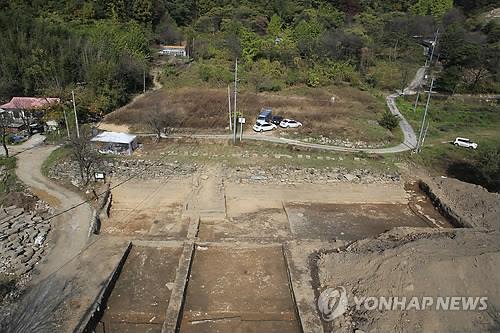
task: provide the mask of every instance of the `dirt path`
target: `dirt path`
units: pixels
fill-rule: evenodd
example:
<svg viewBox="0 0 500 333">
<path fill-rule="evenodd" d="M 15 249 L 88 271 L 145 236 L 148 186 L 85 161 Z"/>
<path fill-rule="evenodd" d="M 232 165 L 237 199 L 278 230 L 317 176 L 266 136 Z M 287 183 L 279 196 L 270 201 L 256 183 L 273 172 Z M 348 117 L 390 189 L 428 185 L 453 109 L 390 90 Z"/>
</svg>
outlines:
<svg viewBox="0 0 500 333">
<path fill-rule="evenodd" d="M 87 245 L 89 225 L 92 213 L 89 205 L 85 204 L 60 215 L 52 221 L 52 230 L 50 238 L 48 242 L 50 247 L 47 257 L 38 267 L 40 271 L 39 280 L 55 271 L 80 252 Z M 32 192 L 56 209 L 56 214 L 76 205 L 82 202 L 82 196 L 54 183 L 41 174 L 41 170 L 42 164 L 57 147 L 53 146 L 38 146 L 17 155 L 18 160 L 16 174 L 23 183 L 30 187 Z"/>
<path fill-rule="evenodd" d="M 112 112 L 118 112 L 123 109 L 141 99 L 146 97 L 150 92 L 158 90 L 162 88 L 163 86 L 160 80 L 160 75 L 161 69 L 158 67 L 153 67 L 150 74 L 152 74 L 153 78 L 152 82 L 154 86 L 149 90 L 144 93 L 134 96 L 130 102 Z M 129 126 L 125 125 L 118 125 L 110 123 L 106 123 L 104 118 L 96 127 L 101 130 L 106 131 L 122 132 L 127 133 L 130 131 Z"/>
</svg>

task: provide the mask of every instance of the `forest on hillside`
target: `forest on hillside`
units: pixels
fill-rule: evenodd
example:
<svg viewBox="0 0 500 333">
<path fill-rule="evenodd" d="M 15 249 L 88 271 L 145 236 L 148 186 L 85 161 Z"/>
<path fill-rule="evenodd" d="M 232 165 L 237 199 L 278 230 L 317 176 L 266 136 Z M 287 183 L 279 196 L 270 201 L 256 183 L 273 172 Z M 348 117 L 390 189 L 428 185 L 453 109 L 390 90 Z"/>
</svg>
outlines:
<svg viewBox="0 0 500 333">
<path fill-rule="evenodd" d="M 157 44 L 187 44 L 193 61 L 188 64 L 199 80 L 214 86 L 225 86 L 232 80 L 232 64 L 237 57 L 240 61 L 242 83 L 255 91 L 274 91 L 297 85 L 320 86 L 343 84 L 384 90 L 401 88 L 414 75 L 412 71 L 423 64 L 424 58 L 419 40 L 434 38 L 435 31 L 439 31 L 438 53 L 441 65 L 438 72 L 438 89 L 450 93 L 479 93 L 500 92 L 500 21 L 485 18 L 483 13 L 495 7 L 497 0 L 388 0 L 276 0 L 239 1 L 217 0 L 89 0 L 0 0 L 0 101 L 8 101 L 12 96 L 49 95 L 69 99 L 71 89 L 77 89 L 79 113 L 103 115 L 126 103 L 131 95 L 143 90 L 143 74 L 148 72 L 155 54 L 151 46 Z M 179 76 L 178 67 L 172 66 L 165 69 L 164 76 Z"/>
</svg>

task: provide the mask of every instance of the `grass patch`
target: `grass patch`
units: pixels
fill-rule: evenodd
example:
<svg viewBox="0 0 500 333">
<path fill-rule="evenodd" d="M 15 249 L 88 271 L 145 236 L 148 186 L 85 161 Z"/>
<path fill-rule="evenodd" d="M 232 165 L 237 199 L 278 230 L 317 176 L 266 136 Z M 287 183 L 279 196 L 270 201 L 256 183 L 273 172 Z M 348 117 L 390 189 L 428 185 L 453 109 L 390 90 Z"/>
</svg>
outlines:
<svg viewBox="0 0 500 333">
<path fill-rule="evenodd" d="M 490 146 L 500 146 L 500 105 L 477 102 L 463 102 L 450 99 L 434 99 L 431 103 L 428 115 L 430 120 L 430 124 L 427 137 L 421 153 L 412 155 L 410 159 L 427 168 L 431 173 L 436 174 L 452 176 L 468 182 L 479 184 L 491 190 L 497 190 L 496 181 L 487 180 L 477 166 L 482 152 Z M 425 106 L 420 105 L 415 112 L 413 101 L 408 99 L 398 99 L 397 103 L 400 110 L 414 128 L 418 135 Z M 450 143 L 457 137 L 466 137 L 478 143 L 478 150 L 473 150 L 454 146 Z"/>
<path fill-rule="evenodd" d="M 251 126 L 263 106 L 272 107 L 275 114 L 296 119 L 305 125 L 297 130 L 296 139 L 316 137 L 322 135 L 331 139 L 348 139 L 352 141 L 363 141 L 367 143 L 380 143 L 384 144 L 397 143 L 393 134 L 380 126 L 377 121 L 385 109 L 385 101 L 368 92 L 346 86 L 333 86 L 315 89 L 303 87 L 303 91 L 298 88 L 283 91 L 279 93 L 265 93 L 241 92 L 238 96 L 238 110 L 248 119 L 247 123 Z M 222 132 L 228 125 L 228 101 L 226 89 L 193 88 L 170 89 L 163 89 L 150 93 L 144 98 L 139 99 L 130 105 L 108 115 L 106 121 L 117 124 L 124 124 L 132 126 L 139 131 L 145 128 L 144 115 L 151 111 L 176 114 L 179 121 L 179 128 Z M 331 102 L 331 97 L 335 97 L 335 103 Z"/>
<path fill-rule="evenodd" d="M 0 178 L 0 202 L 3 201 L 4 196 L 9 193 L 18 190 L 19 186 L 15 172 L 16 166 L 16 157 L 10 157 L 6 158 L 4 157 L 0 157 L 0 171 L 1 169 Z"/>
<path fill-rule="evenodd" d="M 41 170 L 43 175 L 48 176 L 49 170 L 56 164 L 65 159 L 69 158 L 71 152 L 70 148 L 66 146 L 62 146 L 53 151 L 45 161 L 43 162 Z"/>
</svg>

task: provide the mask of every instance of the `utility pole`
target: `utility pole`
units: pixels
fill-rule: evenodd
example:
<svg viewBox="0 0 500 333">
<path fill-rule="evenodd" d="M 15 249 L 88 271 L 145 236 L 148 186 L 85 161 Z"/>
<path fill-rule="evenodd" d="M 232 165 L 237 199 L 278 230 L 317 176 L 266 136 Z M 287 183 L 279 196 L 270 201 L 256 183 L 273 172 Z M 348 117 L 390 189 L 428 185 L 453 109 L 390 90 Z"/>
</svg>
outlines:
<svg viewBox="0 0 500 333">
<path fill-rule="evenodd" d="M 74 91 L 73 89 L 72 91 L 73 107 L 74 111 L 76 127 L 77 133 L 77 137 L 79 138 L 80 136 L 78 120 L 76 106 Z"/>
<path fill-rule="evenodd" d="M 414 108 L 413 112 L 415 113 L 417 108 L 420 94 L 421 84 L 419 84 L 419 86 L 417 88 L 417 94 L 414 106 Z"/>
<path fill-rule="evenodd" d="M 426 128 L 425 128 L 422 140 L 422 143 L 420 149 L 421 150 L 425 141 L 426 136 L 429 128 L 430 122 L 429 120 L 427 123 L 427 124 Z"/>
<path fill-rule="evenodd" d="M 143 92 L 145 95 L 146 91 L 146 74 L 145 67 L 144 65 L 143 72 Z"/>
<path fill-rule="evenodd" d="M 421 151 L 421 147 L 423 143 L 424 136 L 425 126 L 427 118 L 428 110 L 431 98 L 432 91 L 434 82 L 434 78 L 432 78 L 431 81 L 430 90 L 429 88 L 428 96 L 424 113 L 421 126 L 420 129 L 419 138 L 418 138 L 416 151 L 417 153 Z"/>
<path fill-rule="evenodd" d="M 430 58 L 429 63 L 429 68 L 432 64 L 433 58 L 435 50 L 435 48 L 437 44 L 439 32 L 439 30 L 438 28 L 435 34 L 435 37 L 432 45 L 432 49 Z"/>
<path fill-rule="evenodd" d="M 230 85 L 228 85 L 228 103 L 229 121 L 229 128 L 231 132 L 232 130 L 232 121 L 231 104 L 231 92 Z"/>
<path fill-rule="evenodd" d="M 238 65 L 238 61 L 236 57 L 235 65 L 235 69 L 234 88 L 234 102 L 233 115 L 234 119 L 233 126 L 233 144 L 236 144 L 236 138 L 237 134 L 236 130 L 237 126 L 237 83 Z"/>
</svg>

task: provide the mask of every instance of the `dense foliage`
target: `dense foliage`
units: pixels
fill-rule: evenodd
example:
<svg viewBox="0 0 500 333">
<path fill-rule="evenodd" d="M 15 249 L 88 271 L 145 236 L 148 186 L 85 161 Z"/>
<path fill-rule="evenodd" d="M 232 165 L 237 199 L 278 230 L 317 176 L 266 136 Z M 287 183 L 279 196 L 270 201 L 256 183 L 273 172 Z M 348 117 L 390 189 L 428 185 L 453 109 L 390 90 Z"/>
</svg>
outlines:
<svg viewBox="0 0 500 333">
<path fill-rule="evenodd" d="M 480 14 L 495 5 L 495 0 L 456 1 L 448 0 L 258 0 L 254 1 L 202 0 L 33 0 L 0 0 L 0 76 L 0 100 L 7 100 L 14 95 L 51 95 L 69 99 L 71 89 L 77 88 L 78 104 L 82 111 L 104 114 L 125 103 L 131 94 L 142 89 L 144 71 L 148 71 L 151 53 L 149 48 L 152 43 L 187 43 L 190 55 L 195 61 L 190 68 L 202 82 L 223 86 L 231 81 L 231 65 L 235 58 L 240 59 L 242 83 L 258 91 L 275 91 L 291 85 L 304 84 L 312 87 L 341 83 L 384 89 L 401 89 L 411 78 L 414 69 L 423 63 L 422 47 L 418 44 L 422 39 L 431 39 L 439 27 L 440 39 L 438 50 L 443 66 L 438 83 L 440 89 L 452 92 L 500 92 L 500 25 L 498 21 L 484 19 Z M 163 73 L 167 76 L 179 76 L 179 69 L 170 67 Z"/>
<path fill-rule="evenodd" d="M 42 95 L 60 97 L 67 102 L 71 97 L 71 89 L 75 90 L 77 96 L 79 108 L 99 115 L 108 112 L 117 106 L 125 103 L 131 93 L 143 89 L 143 73 L 147 68 L 146 58 L 149 53 L 149 29 L 134 21 L 123 22 L 110 19 L 92 21 L 64 20 L 64 16 L 60 16 L 47 10 L 39 13 L 32 7 L 13 5 L 0 11 L 0 28 L 2 32 L 0 36 L 0 75 L 0 100 L 8 100 L 12 96 L 38 96 Z"/>
</svg>

